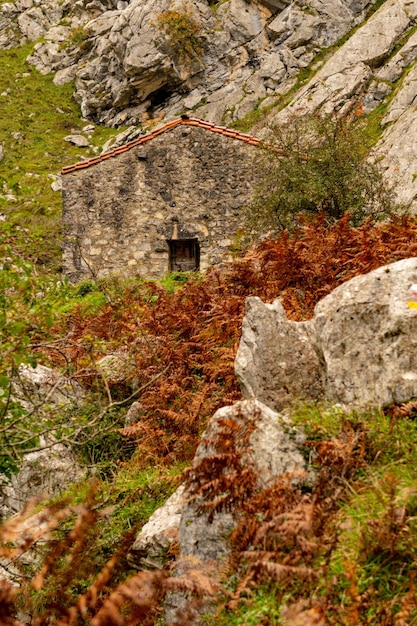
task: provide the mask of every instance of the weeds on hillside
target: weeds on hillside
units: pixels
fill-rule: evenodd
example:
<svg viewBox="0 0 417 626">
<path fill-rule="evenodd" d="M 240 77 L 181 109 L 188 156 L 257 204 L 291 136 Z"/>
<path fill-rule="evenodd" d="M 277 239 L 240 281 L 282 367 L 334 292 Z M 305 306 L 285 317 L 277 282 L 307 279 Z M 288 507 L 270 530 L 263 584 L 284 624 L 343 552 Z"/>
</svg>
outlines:
<svg viewBox="0 0 417 626">
<path fill-rule="evenodd" d="M 306 451 L 313 450 L 314 481 L 303 479 L 300 473 L 280 476 L 273 484 L 263 489 L 248 458 L 245 442 L 251 431 L 240 432 L 237 440 L 231 434 L 237 435 L 236 425 L 224 422 L 216 441 L 210 442 L 211 454 L 187 471 L 191 497 L 202 498 L 204 510 L 213 516 L 225 509 L 231 500 L 236 526 L 229 540 L 230 552 L 229 572 L 225 577 L 225 605 L 211 624 L 230 624 L 251 623 L 296 625 L 366 625 L 405 626 L 417 622 L 417 597 L 415 591 L 415 576 L 417 572 L 417 540 L 416 506 L 417 482 L 412 474 L 407 477 L 413 484 L 405 489 L 405 480 L 386 468 L 402 465 L 411 473 L 417 457 L 414 450 L 405 455 L 396 445 L 396 426 L 386 440 L 390 419 L 380 413 L 348 414 L 338 409 L 325 416 L 326 409 L 314 408 L 303 411 L 308 437 L 304 444 Z M 260 594 L 270 597 L 271 613 L 260 622 L 245 621 Z M 417 426 L 403 415 L 397 426 L 409 440 L 415 440 Z M 329 438 L 321 423 L 321 415 L 332 427 L 334 434 Z M 244 461 L 245 472 L 241 475 L 233 470 Z M 366 499 L 366 510 L 358 510 L 364 503 L 361 498 Z"/>
<path fill-rule="evenodd" d="M 313 467 L 315 478 L 311 480 L 311 466 L 308 481 L 301 472 L 284 475 L 265 487 L 251 462 L 247 444 L 254 424 L 242 425 L 226 419 L 209 444 L 211 453 L 187 471 L 189 494 L 203 504 L 205 512 L 213 517 L 224 511 L 232 511 L 237 524 L 229 539 L 230 553 L 228 567 L 224 572 L 222 587 L 198 566 L 183 575 L 170 577 L 170 565 L 161 571 L 126 572 L 126 556 L 135 532 L 127 533 L 98 571 L 92 539 L 102 529 L 109 512 L 98 504 L 94 487 L 79 505 L 62 502 L 41 512 L 31 526 L 14 517 L 2 527 L 0 553 L 21 576 L 19 589 L 4 580 L 0 580 L 0 617 L 6 626 L 21 626 L 16 610 L 30 617 L 33 626 L 55 623 L 61 625 L 122 626 L 159 623 L 165 594 L 178 591 L 188 593 L 189 605 L 177 622 L 179 626 L 185 626 L 193 608 L 209 595 L 219 606 L 218 614 L 204 622 L 218 625 L 253 624 L 369 626 L 410 626 L 417 621 L 417 599 L 415 587 L 417 568 L 417 482 L 412 471 L 417 460 L 414 446 L 397 446 L 399 436 L 415 442 L 417 424 L 403 414 L 394 425 L 390 417 L 378 412 L 358 414 L 322 407 L 308 407 L 293 416 L 305 424 L 306 439 L 303 445 Z M 45 542 L 41 561 L 22 559 L 42 537 Z M 262 598 L 262 609 L 254 622 L 250 617 Z"/>
<path fill-rule="evenodd" d="M 191 276 L 182 289 L 169 293 L 154 283 L 139 282 L 125 286 L 109 283 L 106 289 L 113 289 L 112 301 L 104 305 L 95 313 L 85 315 L 82 307 L 74 307 L 53 332 L 61 337 L 55 344 L 71 364 L 75 376 L 91 386 L 98 375 L 91 366 L 91 350 L 96 357 L 124 346 L 135 361 L 134 383 L 143 391 L 132 399 L 138 401 L 139 421 L 122 430 L 123 435 L 141 446 L 137 462 L 145 466 L 150 460 L 167 463 L 192 458 L 207 419 L 221 406 L 234 403 L 240 396 L 233 368 L 240 335 L 246 296 L 256 296 L 270 302 L 279 295 L 290 320 L 301 320 L 311 317 L 315 304 L 342 282 L 390 262 L 416 255 L 417 249 L 417 224 L 410 217 L 380 225 L 367 223 L 358 228 L 350 227 L 347 216 L 328 228 L 321 217 L 313 223 L 303 226 L 291 237 L 285 231 L 276 239 L 263 242 L 222 271 L 212 270 L 203 278 Z M 50 350 L 49 356 L 54 363 L 63 364 L 59 352 Z M 117 385 L 110 385 L 110 392 L 117 396 Z"/>
<path fill-rule="evenodd" d="M 203 25 L 196 16 L 192 6 L 185 1 L 179 8 L 174 5 L 170 5 L 169 9 L 157 15 L 156 22 L 157 27 L 166 37 L 171 49 L 183 59 L 200 59 L 203 54 L 202 36 L 203 30 Z"/>
</svg>

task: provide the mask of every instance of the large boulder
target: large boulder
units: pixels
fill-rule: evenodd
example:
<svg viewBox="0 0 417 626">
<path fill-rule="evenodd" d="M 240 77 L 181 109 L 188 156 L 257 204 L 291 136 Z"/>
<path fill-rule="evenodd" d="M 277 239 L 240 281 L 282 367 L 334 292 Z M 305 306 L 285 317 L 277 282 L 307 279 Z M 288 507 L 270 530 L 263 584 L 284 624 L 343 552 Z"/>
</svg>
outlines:
<svg viewBox="0 0 417 626">
<path fill-rule="evenodd" d="M 318 400 L 323 395 L 321 365 L 311 340 L 312 327 L 309 322 L 294 323 L 289 321 L 279 300 L 275 300 L 273 304 L 265 304 L 257 297 L 251 297 L 246 300 L 246 313 L 242 326 L 242 336 L 235 362 L 235 371 L 245 398 L 255 398 L 278 411 L 287 407 L 295 400 L 303 399 L 307 401 Z"/>
<path fill-rule="evenodd" d="M 364 407 L 369 405 L 380 406 L 404 402 L 417 395 L 417 309 L 414 305 L 413 285 L 417 284 L 417 258 L 411 258 L 388 265 L 344 283 L 316 305 L 313 319 L 307 322 L 292 322 L 287 319 L 279 302 L 264 306 L 257 298 L 248 299 L 247 314 L 242 327 L 242 337 L 235 364 L 236 372 L 245 397 L 259 398 L 272 408 L 281 410 L 295 401 L 325 399 L 334 402 Z"/>
<path fill-rule="evenodd" d="M 204 471 L 205 464 L 217 454 L 223 454 L 225 473 L 236 471 L 236 467 L 231 468 L 227 461 L 228 456 L 241 455 L 241 468 L 254 468 L 258 483 L 255 489 L 261 489 L 269 485 L 278 477 L 288 472 L 304 471 L 305 462 L 298 448 L 303 437 L 291 427 L 286 418 L 273 411 L 257 400 L 245 400 L 234 405 L 219 409 L 209 422 L 193 461 L 193 472 Z M 238 514 L 228 509 L 213 513 L 201 511 L 202 498 L 195 497 L 190 487 L 181 487 L 160 511 L 151 518 L 150 524 L 145 526 L 135 543 L 134 549 L 139 555 L 145 546 L 149 545 L 149 557 L 140 556 L 142 565 L 150 558 L 152 563 L 156 556 L 159 563 L 164 547 L 157 556 L 154 549 L 162 544 L 166 548 L 174 538 L 179 540 L 180 553 L 176 565 L 175 576 L 186 576 L 189 570 L 198 570 L 209 574 L 215 580 L 229 551 L 227 538 L 236 523 Z M 166 605 L 167 624 L 174 624 L 187 605 L 189 598 L 187 594 L 175 593 L 169 596 Z M 234 441 L 225 455 L 216 448 L 223 431 L 231 426 L 235 433 Z M 198 623 L 200 613 L 210 609 L 210 599 L 206 599 L 195 614 L 194 622 L 190 616 L 188 623 Z M 154 523 L 161 519 L 162 514 L 167 513 L 166 530 L 162 532 L 160 524 Z M 150 531 L 154 528 L 154 540 L 150 542 Z M 175 524 L 178 524 L 178 536 L 175 535 Z M 208 474 L 206 481 L 210 482 L 212 475 Z M 178 504 L 182 508 L 178 517 Z"/>
<path fill-rule="evenodd" d="M 348 404 L 385 406 L 391 403 L 401 403 L 417 396 L 417 311 L 413 287 L 417 282 L 417 258 L 410 258 L 378 269 L 342 284 L 316 306 L 313 320 L 316 348 L 320 352 L 325 380 L 325 395 L 330 401 Z"/>
</svg>

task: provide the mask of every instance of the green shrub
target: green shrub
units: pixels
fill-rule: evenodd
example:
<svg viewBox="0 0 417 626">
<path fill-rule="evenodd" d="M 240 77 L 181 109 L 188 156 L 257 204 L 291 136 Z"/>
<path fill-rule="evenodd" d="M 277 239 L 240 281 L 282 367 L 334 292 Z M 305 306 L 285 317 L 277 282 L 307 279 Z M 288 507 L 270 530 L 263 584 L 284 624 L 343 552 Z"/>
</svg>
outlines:
<svg viewBox="0 0 417 626">
<path fill-rule="evenodd" d="M 70 32 L 68 37 L 66 41 L 60 47 L 61 51 L 72 47 L 81 47 L 88 38 L 88 32 L 83 25 L 79 25 Z"/>
<path fill-rule="evenodd" d="M 247 224 L 255 233 L 274 232 L 295 227 L 308 216 L 323 214 L 329 223 L 337 220 L 346 214 L 350 214 L 352 225 L 358 225 L 367 217 L 378 219 L 390 216 L 399 208 L 395 203 L 393 190 L 383 178 L 379 163 L 369 161 L 370 143 L 362 120 L 327 114 L 312 114 L 300 117 L 295 115 L 282 125 L 272 127 L 270 136 L 257 157 L 256 163 L 261 179 L 253 202 L 247 210 Z"/>
<path fill-rule="evenodd" d="M 181 57 L 191 58 L 201 58 L 203 51 L 201 34 L 203 29 L 202 23 L 196 19 L 192 8 L 186 2 L 178 9 L 173 7 L 157 16 L 156 24 L 157 28 L 167 36 L 170 47 Z"/>
</svg>

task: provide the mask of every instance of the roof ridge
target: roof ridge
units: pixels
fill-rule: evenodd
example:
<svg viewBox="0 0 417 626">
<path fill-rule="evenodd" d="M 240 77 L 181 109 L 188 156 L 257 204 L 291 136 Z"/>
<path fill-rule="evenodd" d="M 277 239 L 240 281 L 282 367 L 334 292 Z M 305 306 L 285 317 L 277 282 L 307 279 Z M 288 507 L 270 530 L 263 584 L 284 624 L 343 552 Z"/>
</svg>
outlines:
<svg viewBox="0 0 417 626">
<path fill-rule="evenodd" d="M 182 115 L 181 117 L 169 122 L 158 128 L 127 143 L 117 147 L 107 152 L 95 157 L 81 161 L 73 165 L 63 167 L 61 174 L 64 175 L 80 169 L 84 169 L 122 153 L 126 152 L 135 147 L 153 139 L 161 134 L 173 129 L 179 125 L 188 125 L 203 128 L 209 131 L 240 140 L 251 145 L 259 145 L 261 140 L 247 133 L 221 126 L 215 124 L 195 117 L 190 117 L 187 115 Z"/>
</svg>

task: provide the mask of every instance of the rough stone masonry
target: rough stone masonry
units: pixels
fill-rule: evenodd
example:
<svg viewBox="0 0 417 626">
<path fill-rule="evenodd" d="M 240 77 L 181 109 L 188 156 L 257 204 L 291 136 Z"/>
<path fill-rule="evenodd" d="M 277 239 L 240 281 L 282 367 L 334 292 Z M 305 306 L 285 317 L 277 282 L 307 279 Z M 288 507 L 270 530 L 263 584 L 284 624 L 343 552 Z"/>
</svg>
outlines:
<svg viewBox="0 0 417 626">
<path fill-rule="evenodd" d="M 112 152 L 110 158 L 101 157 L 63 170 L 64 272 L 72 282 L 99 275 L 118 274 L 126 276 L 142 275 L 151 278 L 157 278 L 172 270 L 206 269 L 224 259 L 234 236 L 241 222 L 241 210 L 253 194 L 254 176 L 253 158 L 257 140 L 247 135 L 208 124 L 204 127 L 188 125 L 186 121 L 157 134 L 154 134 L 133 147 L 129 144 Z"/>
</svg>

